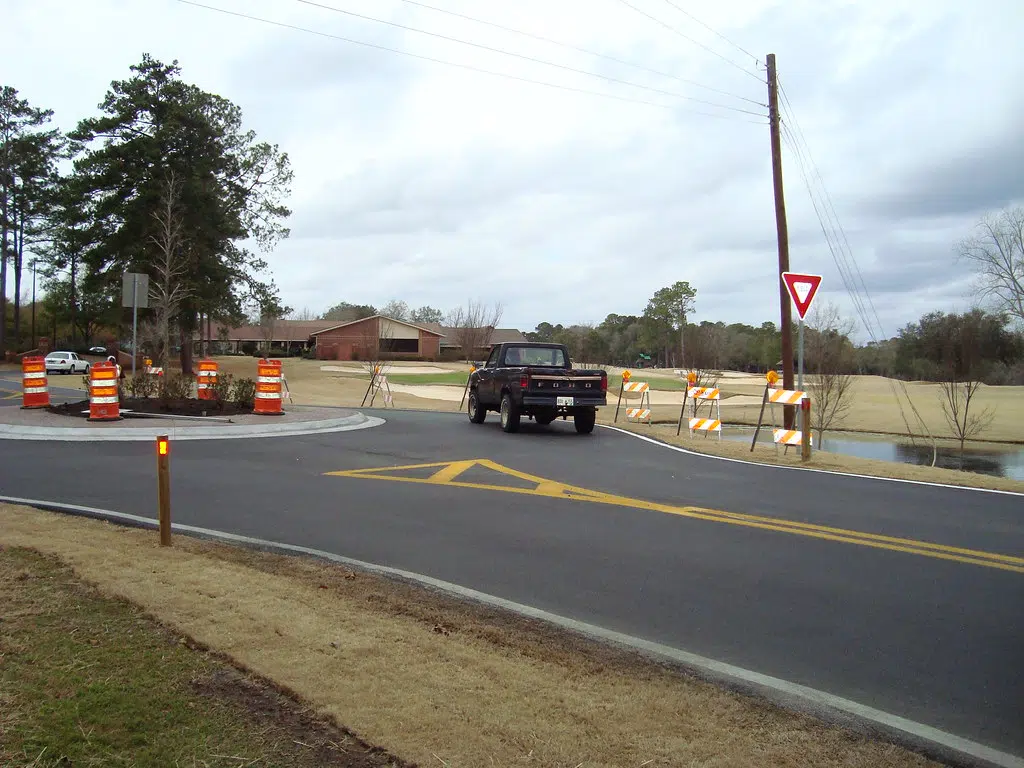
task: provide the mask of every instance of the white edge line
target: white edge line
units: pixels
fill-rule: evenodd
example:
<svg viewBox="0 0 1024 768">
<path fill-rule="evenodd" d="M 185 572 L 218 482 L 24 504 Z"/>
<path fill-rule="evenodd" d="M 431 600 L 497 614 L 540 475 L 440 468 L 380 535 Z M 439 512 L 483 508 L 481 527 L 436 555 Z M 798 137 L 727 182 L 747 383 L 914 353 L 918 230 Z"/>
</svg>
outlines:
<svg viewBox="0 0 1024 768">
<path fill-rule="evenodd" d="M 913 480 L 843 472 L 832 470 L 773 464 L 703 453 L 690 450 L 610 425 L 598 424 L 597 426 L 650 443 L 663 448 L 697 457 L 764 467 L 775 469 L 820 473 L 848 477 L 927 486 L 940 488 L 1024 497 L 1024 492 L 1019 492 L 939 483 L 927 481 Z"/>
<path fill-rule="evenodd" d="M 296 428 L 290 428 L 287 424 L 275 425 L 269 429 L 258 427 L 258 431 L 240 432 L 229 432 L 228 430 L 250 429 L 253 425 L 242 425 L 235 427 L 188 427 L 175 424 L 164 427 L 111 428 L 107 430 L 90 434 L 74 434 L 93 432 L 88 428 L 45 427 L 36 429 L 68 430 L 60 432 L 9 432 L 2 429 L 4 425 L 0 425 L 0 440 L 15 440 L 73 442 L 129 442 L 152 441 L 159 434 L 169 434 L 174 441 L 189 440 L 221 440 L 303 436 L 361 430 L 380 426 L 386 423 L 385 419 L 360 413 L 364 420 L 353 423 L 344 423 L 323 427 L 301 427 L 302 424 L 314 424 L 318 422 L 292 422 Z M 192 430 L 226 430 L 215 432 L 199 433 Z M 356 417 L 345 417 L 342 421 Z M 329 422 L 337 420 L 322 420 Z"/>
<path fill-rule="evenodd" d="M 275 542 L 201 527 L 174 523 L 171 530 L 211 539 L 241 544 L 264 550 L 294 553 L 345 565 L 365 571 L 397 577 L 529 617 L 539 619 L 571 631 L 664 658 L 701 671 L 713 678 L 729 680 L 775 694 L 775 699 L 798 700 L 815 712 L 823 707 L 881 727 L 890 733 L 900 733 L 918 745 L 937 746 L 946 758 L 951 752 L 961 759 L 965 756 L 996 768 L 1024 768 L 1024 759 L 967 739 L 822 691 L 664 645 L 576 620 L 428 576 L 391 567 L 379 565 L 312 548 Z M 0 502 L 23 505 L 50 511 L 79 515 L 153 529 L 158 528 L 158 521 L 150 518 L 93 507 L 0 495 Z"/>
</svg>

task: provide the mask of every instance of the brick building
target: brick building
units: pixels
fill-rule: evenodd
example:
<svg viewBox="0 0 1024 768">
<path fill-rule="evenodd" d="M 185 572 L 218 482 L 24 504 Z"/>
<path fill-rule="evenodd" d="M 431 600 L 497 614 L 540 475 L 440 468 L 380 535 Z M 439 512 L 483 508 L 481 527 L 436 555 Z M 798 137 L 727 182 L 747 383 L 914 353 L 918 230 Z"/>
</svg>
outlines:
<svg viewBox="0 0 1024 768">
<path fill-rule="evenodd" d="M 309 334 L 314 341 L 317 359 L 328 360 L 344 360 L 365 359 L 384 355 L 390 358 L 412 357 L 436 360 L 440 355 L 441 333 L 415 324 L 377 315 L 365 319 L 336 324 Z"/>
</svg>

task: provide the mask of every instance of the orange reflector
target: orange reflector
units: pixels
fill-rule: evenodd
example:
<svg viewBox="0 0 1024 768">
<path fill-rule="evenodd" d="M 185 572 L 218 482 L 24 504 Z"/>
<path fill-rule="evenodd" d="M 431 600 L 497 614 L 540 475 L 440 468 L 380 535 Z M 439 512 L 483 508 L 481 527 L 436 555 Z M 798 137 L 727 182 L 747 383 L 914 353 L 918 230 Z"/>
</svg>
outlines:
<svg viewBox="0 0 1024 768">
<path fill-rule="evenodd" d="M 157 437 L 158 447 L 158 454 L 162 456 L 168 455 L 169 447 L 169 442 L 168 438 L 164 436 Z"/>
</svg>

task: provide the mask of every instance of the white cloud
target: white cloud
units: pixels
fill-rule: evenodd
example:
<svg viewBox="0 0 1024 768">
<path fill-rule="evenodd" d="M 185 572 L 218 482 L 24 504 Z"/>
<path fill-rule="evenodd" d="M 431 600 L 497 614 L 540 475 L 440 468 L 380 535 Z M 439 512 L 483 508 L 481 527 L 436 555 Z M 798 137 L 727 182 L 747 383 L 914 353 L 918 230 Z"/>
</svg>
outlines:
<svg viewBox="0 0 1024 768">
<path fill-rule="evenodd" d="M 248 126 L 289 153 L 295 169 L 292 236 L 268 257 L 287 304 L 321 309 L 340 300 L 380 305 L 393 297 L 448 308 L 475 296 L 505 303 L 505 323 L 530 329 L 539 322 L 598 322 L 608 313 L 639 313 L 654 290 L 683 278 L 699 289 L 696 318 L 757 323 L 777 319 L 776 250 L 767 128 L 757 118 L 379 24 L 297 2 L 262 0 L 208 0 L 208 4 L 414 54 L 662 106 L 612 100 L 488 75 L 212 12 L 172 0 L 4 3 L 7 46 L 1 54 L 3 77 L 36 105 L 53 108 L 62 128 L 94 113 L 111 80 L 123 78 L 145 50 L 161 60 L 179 59 L 185 78 L 240 104 Z M 732 0 L 695 10 L 702 20 L 758 56 L 776 51 L 783 82 L 888 334 L 932 308 L 966 307 L 967 274 L 952 258 L 952 244 L 983 211 L 1024 198 L 1024 183 L 999 160 L 1012 151 L 1024 119 L 1019 83 L 1024 65 L 1016 40 L 1024 12 L 1015 0 L 979 2 Z M 423 0 L 429 4 L 594 50 L 710 87 L 702 88 L 394 0 L 323 0 L 335 7 L 699 99 L 763 113 L 764 84 L 615 0 L 499 3 Z M 793 268 L 824 274 L 823 295 L 852 310 L 803 184 L 797 159 L 787 148 L 785 167 Z M 663 1 L 628 1 L 753 72 L 756 63 Z M 726 119 L 699 116 L 692 110 L 710 110 Z"/>
</svg>

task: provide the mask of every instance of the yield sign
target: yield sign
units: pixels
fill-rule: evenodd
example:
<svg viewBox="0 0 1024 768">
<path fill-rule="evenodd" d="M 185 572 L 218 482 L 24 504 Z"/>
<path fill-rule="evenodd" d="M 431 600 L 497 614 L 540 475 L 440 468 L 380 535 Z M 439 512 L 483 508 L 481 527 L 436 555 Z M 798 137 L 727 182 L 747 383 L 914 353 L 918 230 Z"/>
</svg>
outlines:
<svg viewBox="0 0 1024 768">
<path fill-rule="evenodd" d="M 783 272 L 782 276 L 799 315 L 800 321 L 804 319 L 822 279 L 821 275 L 817 275 Z"/>
</svg>

